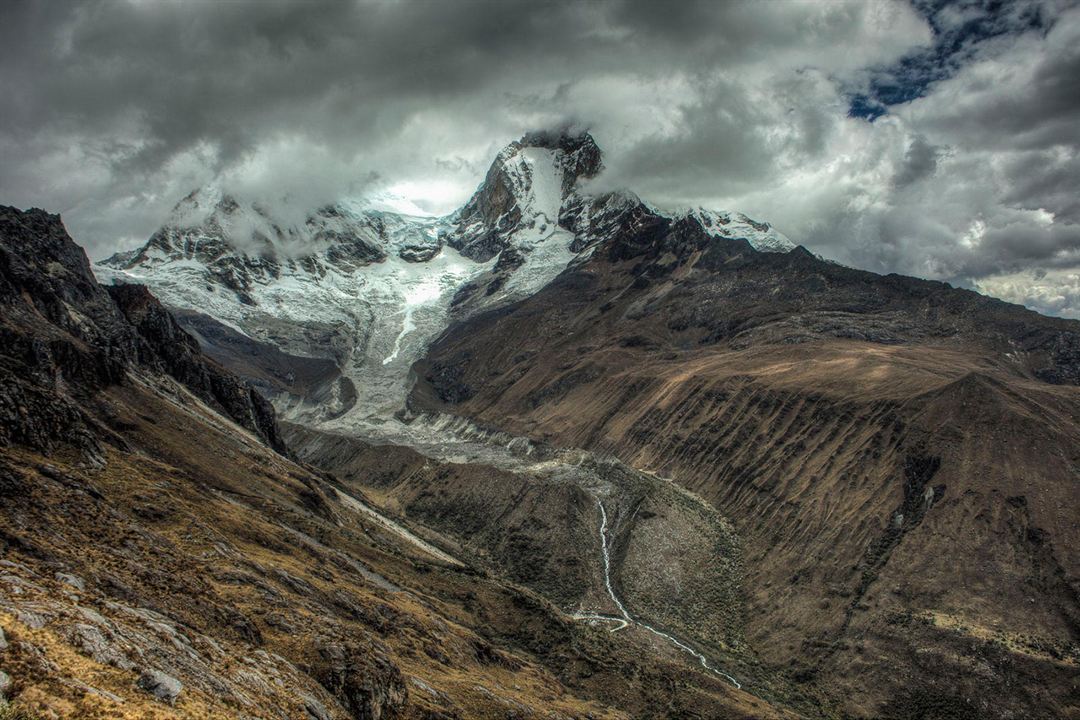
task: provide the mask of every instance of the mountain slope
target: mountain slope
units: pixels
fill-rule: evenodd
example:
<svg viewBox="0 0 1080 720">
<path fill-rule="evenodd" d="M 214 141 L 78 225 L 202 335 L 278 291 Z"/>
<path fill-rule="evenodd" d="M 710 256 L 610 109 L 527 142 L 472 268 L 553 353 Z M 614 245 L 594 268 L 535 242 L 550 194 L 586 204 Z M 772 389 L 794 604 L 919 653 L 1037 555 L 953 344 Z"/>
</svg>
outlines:
<svg viewBox="0 0 1080 720">
<path fill-rule="evenodd" d="M 416 369 L 421 381 L 412 394 L 413 411 L 450 412 L 556 445 L 613 452 L 629 464 L 656 471 L 702 496 L 733 522 L 744 546 L 748 642 L 777 666 L 791 663 L 793 678 L 816 681 L 837 694 L 852 714 L 874 717 L 1008 717 L 1073 716 L 1080 700 L 1074 683 L 1080 638 L 1080 567 L 1075 562 L 1080 504 L 1076 481 L 1080 462 L 1080 324 L 1051 318 L 938 283 L 860 272 L 821 261 L 801 249 L 782 255 L 756 253 L 747 243 L 713 238 L 695 217 L 676 220 L 640 211 L 634 223 L 621 226 L 589 257 L 526 301 L 466 319 L 446 330 Z"/>
<path fill-rule="evenodd" d="M 100 389 L 121 379 L 132 364 L 172 376 L 194 394 L 264 440 L 277 451 L 283 450 L 272 408 L 260 395 L 202 356 L 195 341 L 180 330 L 173 319 L 144 288 L 137 286 L 106 288 L 97 284 L 84 253 L 67 235 L 57 217 L 38 211 L 23 212 L 0 206 L 0 272 L 0 300 L 5 310 L 0 327 L 4 343 L 3 442 L 19 441 L 47 451 L 57 439 L 76 435 L 88 450 L 95 444 L 91 435 L 92 421 L 84 417 L 77 403 L 78 391 Z M 67 397 L 69 388 L 75 391 L 75 398 Z"/>
<path fill-rule="evenodd" d="M 4 695 L 45 717 L 96 718 L 153 717 L 360 719 L 401 718 L 617 718 L 688 712 L 735 717 L 790 717 L 718 679 L 700 675 L 676 658 L 652 657 L 640 640 L 572 619 L 535 594 L 492 576 L 437 547 L 438 535 L 393 521 L 331 476 L 315 472 L 284 455 L 272 416 L 260 418 L 258 395 L 203 356 L 143 287 L 105 288 L 93 282 L 85 256 L 66 234 L 57 216 L 0 208 L 0 326 L 4 333 L 0 390 L 5 412 L 0 460 L 0 654 Z"/>
</svg>

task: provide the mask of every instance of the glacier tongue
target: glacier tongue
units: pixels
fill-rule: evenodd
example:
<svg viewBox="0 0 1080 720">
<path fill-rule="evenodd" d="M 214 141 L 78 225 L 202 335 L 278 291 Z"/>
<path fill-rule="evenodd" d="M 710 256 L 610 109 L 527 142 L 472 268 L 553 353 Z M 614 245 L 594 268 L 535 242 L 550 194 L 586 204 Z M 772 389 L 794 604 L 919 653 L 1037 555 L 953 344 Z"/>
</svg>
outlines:
<svg viewBox="0 0 1080 720">
<path fill-rule="evenodd" d="M 355 299 L 369 306 L 370 314 L 365 343 L 358 343 L 344 370 L 356 386 L 357 396 L 356 405 L 343 417 L 360 425 L 380 424 L 403 408 L 408 390 L 409 369 L 422 356 L 427 346 L 449 323 L 449 306 L 457 289 L 486 267 L 464 258 L 452 248 L 444 247 L 436 257 L 424 263 L 410 263 L 395 257 L 377 265 L 369 266 L 366 281 Z"/>
</svg>

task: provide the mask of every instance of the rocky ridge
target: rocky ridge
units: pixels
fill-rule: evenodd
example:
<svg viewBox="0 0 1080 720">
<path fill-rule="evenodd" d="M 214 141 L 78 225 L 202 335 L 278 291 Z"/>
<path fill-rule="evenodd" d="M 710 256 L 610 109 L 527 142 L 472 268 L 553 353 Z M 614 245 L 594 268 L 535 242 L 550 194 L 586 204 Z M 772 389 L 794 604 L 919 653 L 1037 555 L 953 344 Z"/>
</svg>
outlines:
<svg viewBox="0 0 1080 720">
<path fill-rule="evenodd" d="M 4 310 L 0 330 L 3 334 L 2 429 L 1 441 L 23 443 L 48 451 L 60 438 L 75 439 L 88 451 L 101 451 L 80 405 L 85 390 L 98 390 L 124 381 L 130 373 L 161 373 L 171 376 L 202 400 L 216 408 L 278 450 L 284 451 L 271 405 L 244 383 L 202 355 L 195 341 L 183 331 L 143 286 L 105 289 L 96 282 L 84 252 L 69 238 L 58 217 L 38 210 L 23 212 L 4 206 L 0 210 L 0 302 Z"/>
</svg>

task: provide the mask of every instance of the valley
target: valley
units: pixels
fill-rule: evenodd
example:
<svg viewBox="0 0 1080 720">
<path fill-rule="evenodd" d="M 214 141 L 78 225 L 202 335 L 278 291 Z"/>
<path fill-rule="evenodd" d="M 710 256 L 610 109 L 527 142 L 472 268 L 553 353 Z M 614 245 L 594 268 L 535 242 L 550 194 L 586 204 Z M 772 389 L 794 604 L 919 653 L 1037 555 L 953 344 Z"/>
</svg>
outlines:
<svg viewBox="0 0 1080 720">
<path fill-rule="evenodd" d="M 473 198 L 454 214 L 433 218 L 393 197 L 342 200 L 287 223 L 284 209 L 243 203 L 214 186 L 191 193 L 146 245 L 90 266 L 53 215 L 4 209 L 4 236 L 9 260 L 3 318 L 11 345 L 3 473 L 5 573 L 0 618 L 11 638 L 18 698 L 77 717 L 186 717 L 305 718 L 973 718 L 1079 717 L 1080 568 L 1070 550 L 1080 544 L 1080 323 L 1052 318 L 940 283 L 858 271 L 822 259 L 760 222 L 735 212 L 659 209 L 626 192 L 589 192 L 603 162 L 588 134 L 531 133 L 500 151 Z"/>
<path fill-rule="evenodd" d="M 28 713 L 77 718 L 359 718 L 632 717 L 686 711 L 746 717 L 794 715 L 720 681 L 696 680 L 696 671 L 628 633 L 617 636 L 569 617 L 544 596 L 468 557 L 455 542 L 409 520 L 388 517 L 355 484 L 300 463 L 280 442 L 276 420 L 240 382 L 205 357 L 145 289 L 131 285 L 109 289 L 94 282 L 85 258 L 54 216 L 5 208 L 0 213 L 2 318 L 7 348 L 2 400 L 5 440 L 0 462 L 2 504 L 0 606 L 4 693 Z M 581 534 L 597 541 L 594 526 L 582 523 Z M 602 557 L 597 543 L 588 549 L 592 559 Z"/>
</svg>

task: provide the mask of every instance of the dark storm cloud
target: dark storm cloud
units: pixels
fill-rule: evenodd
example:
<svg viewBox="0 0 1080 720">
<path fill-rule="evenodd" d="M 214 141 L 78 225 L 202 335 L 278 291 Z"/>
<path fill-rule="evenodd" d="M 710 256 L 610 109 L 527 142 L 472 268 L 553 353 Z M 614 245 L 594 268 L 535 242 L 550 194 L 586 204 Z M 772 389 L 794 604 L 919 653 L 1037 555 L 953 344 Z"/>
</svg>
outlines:
<svg viewBox="0 0 1080 720">
<path fill-rule="evenodd" d="M 923 136 L 916 136 L 912 141 L 903 158 L 903 163 L 894 177 L 894 183 L 896 187 L 901 188 L 933 175 L 937 168 L 938 158 L 941 153 L 942 149 L 927 142 Z"/>
<path fill-rule="evenodd" d="M 98 256 L 146 237 L 190 189 L 212 181 L 264 199 L 290 197 L 299 208 L 381 184 L 408 186 L 422 205 L 446 211 L 469 194 L 498 148 L 531 128 L 571 123 L 590 128 L 606 152 L 607 173 L 596 186 L 625 185 L 658 204 L 732 207 L 758 215 L 816 250 L 861 267 L 973 281 L 1002 295 L 1057 312 L 1080 314 L 1069 273 L 1076 256 L 1080 24 L 1075 7 L 1055 2 L 1028 3 L 1014 11 L 983 3 L 830 2 L 820 3 L 598 0 L 590 3 L 485 1 L 341 2 L 119 0 L 77 3 L 8 1 L 0 11 L 0 202 L 60 209 L 74 234 Z M 886 98 L 874 123 L 850 115 L 853 92 L 874 93 L 890 75 L 896 83 L 918 83 L 917 92 Z"/>
</svg>

